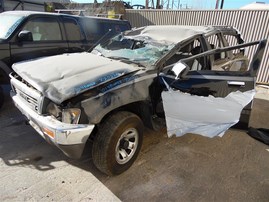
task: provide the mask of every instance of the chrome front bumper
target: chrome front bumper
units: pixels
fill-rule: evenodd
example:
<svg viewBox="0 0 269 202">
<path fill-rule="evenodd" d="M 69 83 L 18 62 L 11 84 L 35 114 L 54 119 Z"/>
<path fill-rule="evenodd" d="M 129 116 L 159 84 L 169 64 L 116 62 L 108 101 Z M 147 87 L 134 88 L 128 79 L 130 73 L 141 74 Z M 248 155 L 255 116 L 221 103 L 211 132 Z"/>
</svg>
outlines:
<svg viewBox="0 0 269 202">
<path fill-rule="evenodd" d="M 28 106 L 17 94 L 11 91 L 11 96 L 17 108 L 26 116 L 29 121 L 30 125 L 45 139 L 49 142 L 52 143 L 62 150 L 67 156 L 74 158 L 79 158 L 82 153 L 87 140 L 93 130 L 95 125 L 79 124 L 71 124 L 63 123 L 59 121 L 52 116 L 46 116 L 40 115 L 35 111 Z"/>
</svg>

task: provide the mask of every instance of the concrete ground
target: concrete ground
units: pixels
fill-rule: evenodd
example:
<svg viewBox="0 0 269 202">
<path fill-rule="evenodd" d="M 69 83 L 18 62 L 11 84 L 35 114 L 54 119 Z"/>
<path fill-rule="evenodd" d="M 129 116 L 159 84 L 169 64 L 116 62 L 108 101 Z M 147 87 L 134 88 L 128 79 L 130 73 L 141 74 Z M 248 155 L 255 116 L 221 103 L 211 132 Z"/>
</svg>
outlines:
<svg viewBox="0 0 269 202">
<path fill-rule="evenodd" d="M 251 138 L 244 129 L 229 129 L 222 138 L 217 137 L 212 139 L 190 134 L 177 138 L 167 138 L 165 131 L 155 131 L 146 130 L 142 151 L 133 166 L 127 171 L 119 176 L 111 177 L 105 176 L 95 168 L 89 155 L 80 160 L 73 160 L 68 158 L 53 146 L 46 143 L 31 127 L 24 124 L 24 119 L 11 102 L 7 102 L 0 113 L 0 201 L 107 201 L 220 201 L 269 201 L 269 146 Z M 267 91 L 262 91 L 264 95 L 255 99 L 253 112 L 249 123 L 256 127 L 264 127 L 269 128 L 268 116 L 269 104 Z"/>
</svg>

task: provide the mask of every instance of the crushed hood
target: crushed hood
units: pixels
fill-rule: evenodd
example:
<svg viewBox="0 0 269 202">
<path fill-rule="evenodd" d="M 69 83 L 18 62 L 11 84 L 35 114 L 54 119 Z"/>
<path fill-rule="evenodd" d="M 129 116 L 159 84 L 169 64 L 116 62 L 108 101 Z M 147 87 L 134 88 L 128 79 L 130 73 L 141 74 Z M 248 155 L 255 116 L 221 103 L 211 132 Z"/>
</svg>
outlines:
<svg viewBox="0 0 269 202">
<path fill-rule="evenodd" d="M 85 52 L 83 53 L 79 53 L 65 54 L 54 56 L 41 58 L 24 62 L 17 63 L 13 65 L 13 70 L 21 77 L 51 100 L 58 104 L 85 91 L 93 88 L 101 84 L 112 80 L 124 75 L 139 70 L 135 67 L 124 63 Z"/>
</svg>

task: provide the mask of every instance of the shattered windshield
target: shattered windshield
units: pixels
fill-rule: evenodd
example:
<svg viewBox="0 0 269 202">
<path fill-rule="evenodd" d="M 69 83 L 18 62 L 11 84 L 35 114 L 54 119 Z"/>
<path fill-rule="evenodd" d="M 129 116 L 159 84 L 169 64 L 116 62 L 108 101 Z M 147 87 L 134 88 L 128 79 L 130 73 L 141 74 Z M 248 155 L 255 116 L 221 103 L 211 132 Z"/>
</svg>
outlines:
<svg viewBox="0 0 269 202">
<path fill-rule="evenodd" d="M 174 46 L 174 44 L 170 44 L 160 43 L 156 41 L 150 40 L 134 39 L 130 37 L 126 37 L 121 34 L 107 41 L 96 46 L 92 53 L 104 56 L 105 57 L 113 59 L 120 60 L 127 63 L 129 62 L 138 64 L 138 65 L 146 67 L 154 65 L 156 62 L 158 60 L 170 51 Z"/>
<path fill-rule="evenodd" d="M 20 23 L 25 17 L 26 16 L 17 15 L 13 15 L 2 13 L 0 16 L 0 39 L 6 39 L 10 36 Z"/>
</svg>

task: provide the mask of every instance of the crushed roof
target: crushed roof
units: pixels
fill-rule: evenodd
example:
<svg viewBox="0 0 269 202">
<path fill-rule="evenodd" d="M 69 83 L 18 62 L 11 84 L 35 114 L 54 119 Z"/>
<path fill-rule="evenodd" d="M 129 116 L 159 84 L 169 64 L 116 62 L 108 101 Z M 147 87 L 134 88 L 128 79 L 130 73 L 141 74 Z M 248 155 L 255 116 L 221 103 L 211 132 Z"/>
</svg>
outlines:
<svg viewBox="0 0 269 202">
<path fill-rule="evenodd" d="M 144 41 L 151 40 L 167 43 L 178 43 L 182 41 L 193 37 L 202 34 L 207 34 L 218 30 L 218 28 L 213 26 L 190 26 L 168 25 L 162 25 L 160 26 L 149 26 L 138 28 L 126 33 L 125 35 L 128 39 L 129 38 L 140 40 L 146 40 Z"/>
</svg>

